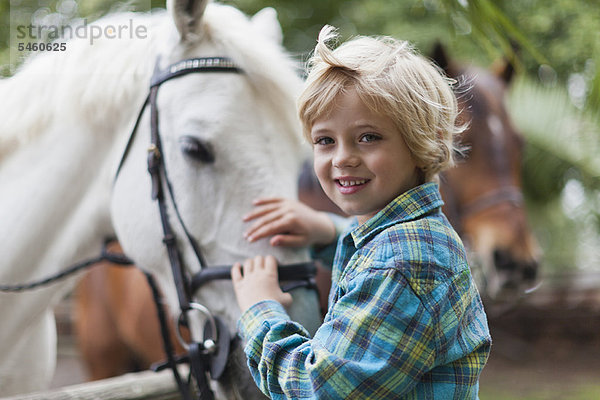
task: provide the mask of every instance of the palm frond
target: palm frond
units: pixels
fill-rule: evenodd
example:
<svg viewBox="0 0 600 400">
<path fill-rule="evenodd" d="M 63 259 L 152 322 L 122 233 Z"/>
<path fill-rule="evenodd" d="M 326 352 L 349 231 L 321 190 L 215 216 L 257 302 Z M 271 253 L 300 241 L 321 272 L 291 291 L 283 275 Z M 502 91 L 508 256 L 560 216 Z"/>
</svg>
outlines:
<svg viewBox="0 0 600 400">
<path fill-rule="evenodd" d="M 590 89 L 586 106 L 591 110 L 600 110 L 600 55 L 597 54 L 594 61 L 595 67 L 595 74 L 592 80 L 590 85 Z"/>
<path fill-rule="evenodd" d="M 490 0 L 439 0 L 445 9 L 447 14 L 450 18 L 458 16 L 469 22 L 471 26 L 473 39 L 479 42 L 482 47 L 489 53 L 490 58 L 497 58 L 498 54 L 506 57 L 518 67 L 520 66 L 519 58 L 514 50 L 514 44 L 530 53 L 539 64 L 548 64 L 546 58 L 494 2 Z"/>
<path fill-rule="evenodd" d="M 573 105 L 566 90 L 561 87 L 544 87 L 522 77 L 516 82 L 511 91 L 509 98 L 508 105 L 511 116 L 526 137 L 527 141 L 556 158 L 561 160 L 578 169 L 587 178 L 600 183 L 600 125 L 600 115 L 592 111 L 580 110 Z"/>
<path fill-rule="evenodd" d="M 548 272 L 570 269 L 598 269 L 600 238 L 600 216 L 598 212 L 600 199 L 600 114 L 579 109 L 573 105 L 566 90 L 561 87 L 545 87 L 521 77 L 512 87 L 507 103 L 513 121 L 525 136 L 527 142 L 523 171 L 523 188 L 527 198 L 529 220 L 545 253 L 544 269 Z"/>
</svg>

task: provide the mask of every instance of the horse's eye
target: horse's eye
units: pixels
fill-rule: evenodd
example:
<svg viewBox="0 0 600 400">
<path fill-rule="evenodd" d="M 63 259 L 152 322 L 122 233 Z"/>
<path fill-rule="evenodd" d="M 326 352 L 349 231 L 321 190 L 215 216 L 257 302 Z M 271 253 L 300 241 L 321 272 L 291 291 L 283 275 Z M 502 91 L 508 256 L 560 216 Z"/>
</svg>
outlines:
<svg viewBox="0 0 600 400">
<path fill-rule="evenodd" d="M 179 138 L 179 142 L 181 150 L 184 154 L 204 163 L 214 163 L 215 159 L 214 151 L 212 145 L 208 142 L 204 140 L 200 139 L 196 137 L 186 135 Z"/>
</svg>

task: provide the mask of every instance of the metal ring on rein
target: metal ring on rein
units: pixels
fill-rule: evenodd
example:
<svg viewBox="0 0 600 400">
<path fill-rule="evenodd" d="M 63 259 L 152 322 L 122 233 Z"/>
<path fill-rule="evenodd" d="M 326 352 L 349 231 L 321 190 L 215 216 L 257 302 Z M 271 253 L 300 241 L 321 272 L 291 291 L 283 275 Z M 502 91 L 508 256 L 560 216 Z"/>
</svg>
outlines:
<svg viewBox="0 0 600 400">
<path fill-rule="evenodd" d="M 182 335 L 180 328 L 184 321 L 184 313 L 194 310 L 201 312 L 207 319 L 210 325 L 213 338 L 208 338 L 210 339 L 203 338 L 203 346 L 207 354 L 213 353 L 216 351 L 218 340 L 218 334 L 217 325 L 215 319 L 209 310 L 204 306 L 195 302 L 189 303 L 190 309 L 186 311 L 181 311 L 178 318 L 175 331 L 178 340 L 185 350 L 189 350 L 190 346 L 190 343 L 186 342 Z"/>
</svg>

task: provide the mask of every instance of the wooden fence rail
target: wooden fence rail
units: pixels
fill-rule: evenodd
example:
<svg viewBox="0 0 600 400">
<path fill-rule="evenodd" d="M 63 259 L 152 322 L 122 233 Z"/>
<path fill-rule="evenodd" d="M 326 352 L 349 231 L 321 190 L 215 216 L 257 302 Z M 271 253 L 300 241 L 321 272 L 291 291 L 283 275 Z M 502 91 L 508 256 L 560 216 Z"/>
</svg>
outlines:
<svg viewBox="0 0 600 400">
<path fill-rule="evenodd" d="M 147 371 L 126 374 L 122 376 L 44 391 L 10 397 L 2 398 L 4 400 L 118 400 L 179 400 L 180 396 L 171 371 L 167 370 L 158 373 Z"/>
</svg>

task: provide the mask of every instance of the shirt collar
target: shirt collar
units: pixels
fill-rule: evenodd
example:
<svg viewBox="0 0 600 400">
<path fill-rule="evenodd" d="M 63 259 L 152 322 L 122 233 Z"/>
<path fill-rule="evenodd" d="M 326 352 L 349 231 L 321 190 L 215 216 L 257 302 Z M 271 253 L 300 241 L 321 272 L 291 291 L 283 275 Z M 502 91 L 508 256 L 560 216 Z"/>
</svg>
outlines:
<svg viewBox="0 0 600 400">
<path fill-rule="evenodd" d="M 398 196 L 385 207 L 362 225 L 358 226 L 356 220 L 352 225 L 350 233 L 355 246 L 358 249 L 377 234 L 392 225 L 416 219 L 442 206 L 444 203 L 441 197 L 437 183 L 429 182 L 411 189 Z"/>
</svg>

